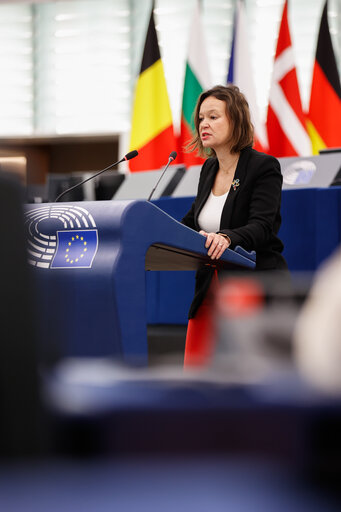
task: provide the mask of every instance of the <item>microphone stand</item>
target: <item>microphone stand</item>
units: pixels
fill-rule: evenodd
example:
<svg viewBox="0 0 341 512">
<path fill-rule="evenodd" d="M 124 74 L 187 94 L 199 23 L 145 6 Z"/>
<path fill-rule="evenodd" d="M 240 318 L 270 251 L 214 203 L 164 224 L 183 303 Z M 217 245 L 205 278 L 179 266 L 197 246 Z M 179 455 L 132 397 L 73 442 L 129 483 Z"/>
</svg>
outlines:
<svg viewBox="0 0 341 512">
<path fill-rule="evenodd" d="M 136 150 L 133 150 L 123 157 L 123 158 L 116 162 L 101 170 L 95 174 L 71 187 L 64 191 L 60 194 L 57 197 L 54 202 L 58 202 L 61 197 L 62 197 L 69 192 L 101 174 L 124 161 L 129 160 L 133 158 L 139 154 Z"/>
<path fill-rule="evenodd" d="M 176 154 L 174 151 L 170 156 L 168 162 L 165 167 L 161 175 L 153 189 L 150 194 L 147 200 L 149 203 L 158 185 L 162 178 L 169 166 L 171 162 L 175 160 L 175 158 L 173 155 L 174 152 L 176 156 Z"/>
</svg>

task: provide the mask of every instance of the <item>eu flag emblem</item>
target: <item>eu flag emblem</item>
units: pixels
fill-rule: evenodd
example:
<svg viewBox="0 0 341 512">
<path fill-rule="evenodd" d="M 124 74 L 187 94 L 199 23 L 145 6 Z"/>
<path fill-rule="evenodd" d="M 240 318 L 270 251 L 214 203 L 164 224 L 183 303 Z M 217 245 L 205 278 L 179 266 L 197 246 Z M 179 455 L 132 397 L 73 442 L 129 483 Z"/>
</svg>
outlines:
<svg viewBox="0 0 341 512">
<path fill-rule="evenodd" d="M 97 229 L 92 229 L 88 230 L 69 230 L 57 231 L 57 248 L 52 262 L 50 268 L 91 268 L 98 246 L 98 234 Z"/>
</svg>

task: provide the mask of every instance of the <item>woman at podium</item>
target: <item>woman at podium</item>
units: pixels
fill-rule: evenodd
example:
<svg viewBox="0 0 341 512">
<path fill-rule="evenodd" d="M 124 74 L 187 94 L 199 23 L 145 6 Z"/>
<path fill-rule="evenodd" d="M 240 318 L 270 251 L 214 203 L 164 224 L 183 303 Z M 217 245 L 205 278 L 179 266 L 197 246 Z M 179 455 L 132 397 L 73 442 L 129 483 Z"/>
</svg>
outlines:
<svg viewBox="0 0 341 512">
<path fill-rule="evenodd" d="M 183 224 L 201 233 L 206 239 L 205 246 L 212 261 L 219 259 L 227 248 L 233 249 L 238 245 L 249 251 L 256 251 L 256 270 L 264 271 L 287 270 L 287 265 L 282 255 L 283 245 L 277 235 L 281 222 L 280 210 L 282 183 L 282 176 L 278 159 L 252 149 L 254 130 L 247 101 L 245 97 L 236 86 L 230 84 L 226 86 L 216 86 L 200 95 L 196 107 L 194 117 L 196 135 L 186 148 L 191 151 L 196 151 L 208 157 L 202 166 L 197 195 L 189 211 L 182 220 Z M 208 298 L 210 288 L 217 277 L 214 267 L 205 267 L 197 271 L 194 298 L 190 308 L 185 351 L 185 365 L 202 364 L 209 357 L 211 350 L 210 339 L 212 335 L 212 317 Z"/>
</svg>

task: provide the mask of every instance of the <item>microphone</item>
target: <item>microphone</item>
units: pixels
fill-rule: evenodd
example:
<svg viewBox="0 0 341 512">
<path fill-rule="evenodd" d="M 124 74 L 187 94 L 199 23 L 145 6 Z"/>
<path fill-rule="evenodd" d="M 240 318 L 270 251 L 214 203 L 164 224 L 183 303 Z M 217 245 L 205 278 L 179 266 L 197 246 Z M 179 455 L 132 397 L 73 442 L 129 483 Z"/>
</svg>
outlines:
<svg viewBox="0 0 341 512">
<path fill-rule="evenodd" d="M 174 151 L 172 151 L 169 156 L 169 158 L 167 164 L 164 169 L 160 177 L 155 186 L 151 192 L 147 200 L 148 201 L 150 201 L 152 196 L 154 193 L 166 170 L 167 170 L 171 162 L 175 160 L 177 155 L 178 154 Z"/>
<path fill-rule="evenodd" d="M 88 181 L 103 173 L 108 170 L 121 163 L 124 161 L 127 161 L 131 159 L 136 157 L 138 155 L 138 151 L 134 150 L 129 152 L 122 158 L 122 159 L 112 164 L 86 179 L 62 192 L 62 193 L 58 195 L 54 202 L 58 202 L 60 198 L 72 190 L 82 185 Z"/>
</svg>

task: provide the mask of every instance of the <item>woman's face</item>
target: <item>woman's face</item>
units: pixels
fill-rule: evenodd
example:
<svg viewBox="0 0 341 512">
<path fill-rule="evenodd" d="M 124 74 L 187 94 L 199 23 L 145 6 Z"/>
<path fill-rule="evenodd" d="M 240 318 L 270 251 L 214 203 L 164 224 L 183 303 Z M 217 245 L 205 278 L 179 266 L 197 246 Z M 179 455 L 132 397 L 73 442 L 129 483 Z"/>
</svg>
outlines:
<svg viewBox="0 0 341 512">
<path fill-rule="evenodd" d="M 212 96 L 208 96 L 201 104 L 199 114 L 199 134 L 203 147 L 215 149 L 216 153 L 218 149 L 224 147 L 226 150 L 226 146 L 230 138 L 231 127 L 230 122 L 226 113 L 226 103 Z"/>
</svg>

